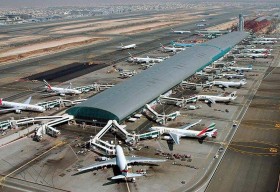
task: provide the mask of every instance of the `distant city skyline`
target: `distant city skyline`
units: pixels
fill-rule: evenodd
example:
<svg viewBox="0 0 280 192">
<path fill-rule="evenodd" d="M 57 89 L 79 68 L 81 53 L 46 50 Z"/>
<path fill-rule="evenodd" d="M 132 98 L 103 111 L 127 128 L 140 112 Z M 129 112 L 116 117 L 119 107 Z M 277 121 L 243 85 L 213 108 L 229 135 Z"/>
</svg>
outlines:
<svg viewBox="0 0 280 192">
<path fill-rule="evenodd" d="M 150 3 L 148 4 L 157 3 L 165 3 L 170 2 L 168 3 L 178 2 L 184 3 L 192 2 L 190 3 L 207 2 L 216 2 L 239 3 L 250 2 L 255 3 L 253 2 L 268 3 L 280 3 L 276 0 L 265 0 L 267 1 L 259 0 L 236 0 L 238 1 L 224 0 L 172 0 L 174 1 L 166 0 L 0 0 L 0 5 L 1 5 L 0 9 L 3 8 L 22 8 L 27 7 L 40 8 L 53 7 L 72 6 L 89 7 L 105 5 L 112 4 L 118 5 L 119 4 L 125 5 L 134 4 L 145 4 Z"/>
</svg>

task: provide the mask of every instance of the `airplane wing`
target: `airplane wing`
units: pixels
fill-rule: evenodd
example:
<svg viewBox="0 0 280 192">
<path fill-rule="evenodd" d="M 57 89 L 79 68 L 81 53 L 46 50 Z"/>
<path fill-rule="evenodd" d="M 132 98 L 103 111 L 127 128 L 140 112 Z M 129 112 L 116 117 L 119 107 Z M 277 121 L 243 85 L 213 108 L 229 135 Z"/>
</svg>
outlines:
<svg viewBox="0 0 280 192">
<path fill-rule="evenodd" d="M 216 103 L 214 99 L 210 98 L 207 99 L 213 104 L 215 104 Z"/>
<path fill-rule="evenodd" d="M 167 160 L 161 159 L 150 158 L 144 157 L 130 157 L 126 156 L 126 160 L 128 164 L 133 163 L 145 163 L 160 162 L 164 162 Z"/>
<path fill-rule="evenodd" d="M 175 144 L 179 144 L 180 143 L 180 139 L 181 135 L 174 133 L 169 132 L 169 134 L 175 143 Z"/>
<path fill-rule="evenodd" d="M 200 120 L 194 123 L 186 125 L 180 127 L 178 128 L 186 130 L 196 125 L 202 121 L 202 119 L 200 119 Z"/>
<path fill-rule="evenodd" d="M 1 108 L 0 113 L 4 113 L 17 110 L 17 108 L 13 107 L 15 108 L 2 109 Z"/>
<path fill-rule="evenodd" d="M 223 84 L 222 82 L 222 86 L 226 88 L 229 88 L 228 84 Z"/>
<path fill-rule="evenodd" d="M 31 96 L 23 103 L 26 104 L 30 104 L 32 97 Z"/>
<path fill-rule="evenodd" d="M 112 158 L 112 159 L 105 161 L 96 163 L 87 167 L 86 167 L 79 169 L 78 168 L 78 173 L 86 171 L 93 169 L 95 169 L 106 166 L 116 165 L 116 158 Z"/>
</svg>

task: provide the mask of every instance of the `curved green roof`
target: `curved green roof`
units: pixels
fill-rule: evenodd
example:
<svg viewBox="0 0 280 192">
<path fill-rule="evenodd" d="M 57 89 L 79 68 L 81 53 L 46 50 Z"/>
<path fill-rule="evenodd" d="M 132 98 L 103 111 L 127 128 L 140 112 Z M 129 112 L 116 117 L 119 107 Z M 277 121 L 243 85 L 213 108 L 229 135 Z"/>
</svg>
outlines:
<svg viewBox="0 0 280 192">
<path fill-rule="evenodd" d="M 210 64 L 214 61 L 225 55 L 232 47 L 248 36 L 248 33 L 244 32 L 232 32 L 202 44 L 201 46 L 197 45 L 179 53 L 157 65 L 154 66 L 134 76 L 127 80 L 112 87 L 67 110 L 68 113 L 80 119 L 97 119 L 105 121 L 116 119 L 119 122 L 123 120 L 133 113 L 141 108 L 146 104 L 157 98 L 160 95 L 166 92 L 178 84 L 183 80 L 191 76 L 198 70 Z"/>
</svg>

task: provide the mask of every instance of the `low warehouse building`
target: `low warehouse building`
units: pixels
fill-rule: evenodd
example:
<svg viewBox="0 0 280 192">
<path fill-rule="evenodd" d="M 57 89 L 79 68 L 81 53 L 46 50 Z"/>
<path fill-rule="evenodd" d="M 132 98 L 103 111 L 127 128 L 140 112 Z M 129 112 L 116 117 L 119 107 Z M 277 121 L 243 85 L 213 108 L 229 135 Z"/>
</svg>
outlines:
<svg viewBox="0 0 280 192">
<path fill-rule="evenodd" d="M 147 103 L 151 102 L 160 95 L 166 92 L 178 84 L 183 80 L 189 77 L 209 64 L 225 55 L 235 45 L 248 36 L 248 33 L 244 32 L 233 32 L 193 47 L 181 52 L 157 65 L 147 70 L 142 72 L 127 80 L 90 98 L 82 103 L 68 109 L 67 113 L 72 115 L 77 119 L 92 120 L 94 119 L 99 121 L 106 122 L 109 120 L 115 120 L 119 122 L 124 120 L 133 113 L 143 107 Z"/>
</svg>

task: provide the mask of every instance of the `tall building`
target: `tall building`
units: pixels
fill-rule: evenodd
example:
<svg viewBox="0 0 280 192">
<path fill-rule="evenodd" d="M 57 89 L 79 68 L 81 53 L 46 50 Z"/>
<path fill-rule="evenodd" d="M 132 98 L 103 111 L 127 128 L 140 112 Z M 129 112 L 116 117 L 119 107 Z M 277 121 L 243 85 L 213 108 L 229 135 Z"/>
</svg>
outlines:
<svg viewBox="0 0 280 192">
<path fill-rule="evenodd" d="M 242 14 L 239 14 L 239 26 L 238 27 L 239 31 L 244 31 L 244 18 Z"/>
</svg>

